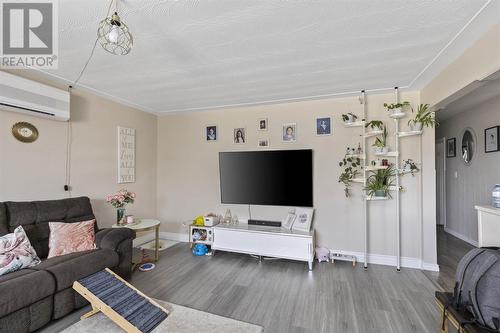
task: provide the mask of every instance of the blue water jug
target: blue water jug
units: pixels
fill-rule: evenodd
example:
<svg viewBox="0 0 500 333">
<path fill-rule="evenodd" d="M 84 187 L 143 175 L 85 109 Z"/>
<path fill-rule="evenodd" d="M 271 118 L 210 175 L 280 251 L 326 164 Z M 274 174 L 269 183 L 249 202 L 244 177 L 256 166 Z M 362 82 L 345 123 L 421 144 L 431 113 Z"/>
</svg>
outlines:
<svg viewBox="0 0 500 333">
<path fill-rule="evenodd" d="M 492 191 L 492 206 L 496 208 L 500 208 L 500 184 L 496 184 Z"/>
</svg>

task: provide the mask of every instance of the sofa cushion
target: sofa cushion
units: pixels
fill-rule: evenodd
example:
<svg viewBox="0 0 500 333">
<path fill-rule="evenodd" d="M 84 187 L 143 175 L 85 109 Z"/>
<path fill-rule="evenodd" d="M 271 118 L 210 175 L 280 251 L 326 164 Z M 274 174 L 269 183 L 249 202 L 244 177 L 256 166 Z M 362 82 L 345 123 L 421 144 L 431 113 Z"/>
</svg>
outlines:
<svg viewBox="0 0 500 333">
<path fill-rule="evenodd" d="M 95 241 L 95 233 L 94 228 L 95 220 L 71 223 L 57 222 L 49 222 L 50 235 L 49 236 L 49 251 L 48 258 L 50 258 L 62 255 L 94 249 L 96 248 Z"/>
<path fill-rule="evenodd" d="M 40 258 L 46 258 L 48 254 L 49 231 L 48 222 L 68 222 L 68 223 L 85 221 L 95 219 L 90 202 L 89 197 L 72 198 L 57 200 L 27 202 L 6 202 L 0 205 L 0 233 L 3 232 L 1 224 L 5 222 L 2 218 L 2 207 L 4 207 L 8 232 L 12 232 L 17 226 L 22 225 L 25 230 L 32 245 Z M 96 232 L 97 230 L 97 224 L 94 225 Z"/>
<path fill-rule="evenodd" d="M 36 270 L 44 270 L 52 274 L 56 281 L 56 291 L 60 291 L 72 286 L 73 282 L 107 267 L 112 268 L 116 267 L 119 263 L 119 256 L 115 251 L 107 249 L 98 249 L 94 250 L 73 253 L 44 260 L 42 263 L 32 268 Z"/>
<path fill-rule="evenodd" d="M 45 271 L 40 271 L 29 269 L 24 269 L 15 272 L 0 276 L 0 317 L 1 317 L 27 306 L 55 293 L 55 281 L 51 274 Z"/>
<path fill-rule="evenodd" d="M 18 226 L 14 231 L 14 232 L 0 237 L 0 276 L 28 267 L 34 266 L 40 263 L 40 260 L 34 250 L 22 226 Z"/>
</svg>

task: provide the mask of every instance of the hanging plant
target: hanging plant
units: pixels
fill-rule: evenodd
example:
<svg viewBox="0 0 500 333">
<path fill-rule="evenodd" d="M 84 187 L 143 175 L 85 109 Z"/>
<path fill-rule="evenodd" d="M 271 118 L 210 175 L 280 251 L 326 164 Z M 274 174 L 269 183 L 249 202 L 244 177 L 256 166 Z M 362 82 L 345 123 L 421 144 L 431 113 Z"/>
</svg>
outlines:
<svg viewBox="0 0 500 333">
<path fill-rule="evenodd" d="M 346 154 L 343 159 L 343 160 L 339 162 L 339 166 L 343 169 L 339 177 L 338 182 L 344 184 L 344 192 L 346 197 L 350 197 L 350 192 L 352 181 L 357 175 L 360 171 L 361 165 L 361 159 L 356 157 L 350 157 Z"/>
</svg>

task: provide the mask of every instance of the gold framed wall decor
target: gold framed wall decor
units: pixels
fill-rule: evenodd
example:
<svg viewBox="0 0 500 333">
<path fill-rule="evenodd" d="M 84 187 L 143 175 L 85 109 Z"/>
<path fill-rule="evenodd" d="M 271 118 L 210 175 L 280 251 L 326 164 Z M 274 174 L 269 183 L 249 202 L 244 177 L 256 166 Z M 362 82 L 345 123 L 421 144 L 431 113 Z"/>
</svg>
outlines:
<svg viewBox="0 0 500 333">
<path fill-rule="evenodd" d="M 19 141 L 26 143 L 30 143 L 35 141 L 38 139 L 39 133 L 36 127 L 33 125 L 27 122 L 18 122 L 13 125 L 12 129 L 12 133 L 15 138 Z"/>
</svg>

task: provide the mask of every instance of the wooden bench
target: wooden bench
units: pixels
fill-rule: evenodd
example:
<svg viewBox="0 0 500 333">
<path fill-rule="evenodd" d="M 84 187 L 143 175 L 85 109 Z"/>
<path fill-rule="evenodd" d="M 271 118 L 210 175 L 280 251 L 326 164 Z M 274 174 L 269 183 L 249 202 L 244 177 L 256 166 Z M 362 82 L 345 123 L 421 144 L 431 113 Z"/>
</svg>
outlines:
<svg viewBox="0 0 500 333">
<path fill-rule="evenodd" d="M 442 319 L 441 324 L 441 333 L 449 333 L 448 324 L 450 323 L 456 328 L 459 333 L 492 333 L 487 330 L 478 326 L 477 324 L 469 323 L 473 318 L 469 311 L 459 311 L 450 306 L 444 311 L 443 311 L 445 304 L 449 304 L 453 298 L 453 294 L 448 292 L 442 292 L 436 291 L 435 296 L 437 304 L 441 312 Z"/>
</svg>

